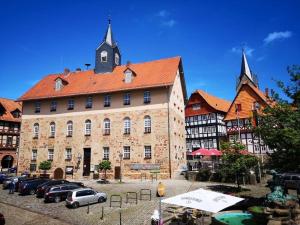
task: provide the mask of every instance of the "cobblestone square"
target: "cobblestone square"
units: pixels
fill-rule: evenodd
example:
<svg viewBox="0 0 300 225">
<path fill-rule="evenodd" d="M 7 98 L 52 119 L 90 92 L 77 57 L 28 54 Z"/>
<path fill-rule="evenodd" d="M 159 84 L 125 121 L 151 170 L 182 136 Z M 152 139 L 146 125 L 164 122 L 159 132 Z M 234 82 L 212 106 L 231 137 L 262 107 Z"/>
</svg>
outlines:
<svg viewBox="0 0 300 225">
<path fill-rule="evenodd" d="M 0 190 L 0 208 L 6 219 L 7 225 L 20 224 L 29 224 L 31 225 L 40 224 L 42 219 L 43 224 L 65 224 L 88 225 L 96 224 L 107 225 L 115 225 L 120 224 L 120 213 L 121 211 L 123 225 L 147 225 L 151 222 L 150 218 L 154 210 L 158 208 L 159 200 L 156 196 L 156 189 L 159 181 L 125 180 L 124 184 L 112 181 L 112 184 L 99 184 L 95 181 L 83 181 L 87 187 L 91 187 L 98 191 L 102 191 L 108 193 L 108 201 L 104 203 L 90 205 L 88 214 L 88 207 L 84 206 L 77 209 L 70 209 L 66 207 L 64 202 L 58 203 L 44 203 L 43 199 L 39 199 L 34 196 L 20 196 L 17 192 L 13 195 L 9 195 L 7 190 Z M 200 182 L 194 182 L 183 180 L 163 180 L 166 187 L 166 197 L 170 197 L 175 195 L 194 190 L 198 188 L 206 188 L 215 185 L 219 185 L 218 183 Z M 129 203 L 126 203 L 126 192 L 137 192 L 139 197 L 140 189 L 150 189 L 152 193 L 152 197 L 151 201 L 147 200 L 138 200 L 138 204 L 131 200 Z M 264 196 L 269 190 L 262 185 L 247 186 L 248 191 L 240 193 L 256 197 Z M 122 208 L 114 207 L 109 207 L 109 199 L 111 195 L 122 195 Z M 165 211 L 163 215 L 164 219 L 170 215 Z M 104 210 L 104 217 L 101 221 L 102 206 Z M 162 210 L 169 206 L 163 204 Z"/>
</svg>

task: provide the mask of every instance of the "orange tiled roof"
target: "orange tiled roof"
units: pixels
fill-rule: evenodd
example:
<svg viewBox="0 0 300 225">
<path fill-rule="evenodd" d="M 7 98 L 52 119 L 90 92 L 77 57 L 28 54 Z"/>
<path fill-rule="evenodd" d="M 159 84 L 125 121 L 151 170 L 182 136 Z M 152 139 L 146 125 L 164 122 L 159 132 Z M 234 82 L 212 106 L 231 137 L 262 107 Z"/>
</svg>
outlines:
<svg viewBox="0 0 300 225">
<path fill-rule="evenodd" d="M 14 118 L 12 114 L 12 112 L 16 110 L 17 108 L 21 113 L 22 111 L 22 104 L 13 100 L 4 98 L 0 98 L 0 104 L 5 110 L 5 111 L 3 115 L 0 115 L 0 120 L 8 121 L 19 122 L 21 121 L 21 118 Z"/>
<path fill-rule="evenodd" d="M 226 112 L 227 112 L 230 106 L 231 102 L 228 101 L 214 96 L 209 94 L 202 90 L 197 90 L 196 92 L 205 99 L 205 100 L 210 106 L 219 111 Z"/>
<path fill-rule="evenodd" d="M 179 66 L 181 59 L 180 57 L 170 58 L 135 64 L 130 64 L 130 68 L 136 75 L 131 83 L 124 83 L 124 70 L 128 67 L 125 65 L 117 66 L 111 73 L 95 74 L 93 70 L 72 72 L 67 75 L 59 74 L 54 74 L 46 76 L 28 91 L 18 99 L 19 101 L 57 97 L 88 94 L 113 92 L 117 91 L 144 88 L 172 85 L 174 82 L 177 70 Z M 69 83 L 60 90 L 55 92 L 55 81 L 59 76 Z"/>
<path fill-rule="evenodd" d="M 264 106 L 275 104 L 271 100 L 266 97 L 264 93 L 252 84 L 250 82 L 246 82 L 242 84 L 242 85 L 231 104 L 225 117 L 224 120 L 231 120 L 236 119 L 236 114 L 232 112 L 232 107 L 234 106 L 235 101 L 243 88 L 243 86 L 248 86 L 261 100 L 263 104 L 264 102 Z M 249 112 L 244 110 L 245 107 L 242 107 L 242 111 L 239 116 L 241 118 L 246 118 L 250 117 L 249 114 L 250 116 Z M 248 105 L 249 110 L 252 110 L 252 105 L 250 106 L 249 104 L 253 104 L 253 102 L 249 102 L 249 99 L 244 99 L 244 103 L 248 103 Z M 235 110 L 235 109 L 233 110 L 234 112 Z"/>
</svg>

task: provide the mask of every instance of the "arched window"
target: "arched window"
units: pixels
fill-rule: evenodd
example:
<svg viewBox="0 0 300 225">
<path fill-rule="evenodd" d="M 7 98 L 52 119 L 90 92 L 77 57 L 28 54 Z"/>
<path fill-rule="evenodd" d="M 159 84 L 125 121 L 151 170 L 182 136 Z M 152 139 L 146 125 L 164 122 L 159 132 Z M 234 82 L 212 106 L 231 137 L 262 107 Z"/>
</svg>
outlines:
<svg viewBox="0 0 300 225">
<path fill-rule="evenodd" d="M 104 125 L 103 123 L 104 131 L 104 135 L 109 135 L 110 134 L 110 130 L 111 124 L 109 119 L 107 118 L 105 119 L 104 120 Z"/>
<path fill-rule="evenodd" d="M 85 135 L 89 136 L 90 134 L 91 136 L 91 119 L 90 121 L 89 119 L 85 121 Z"/>
<path fill-rule="evenodd" d="M 56 123 L 52 122 L 50 124 L 50 137 L 55 137 L 55 124 Z"/>
<path fill-rule="evenodd" d="M 33 127 L 33 136 L 34 138 L 38 138 L 39 132 L 39 124 L 37 123 L 35 123 Z"/>
<path fill-rule="evenodd" d="M 151 117 L 147 115 L 147 116 L 144 117 L 144 132 L 147 133 L 151 133 Z"/>
<path fill-rule="evenodd" d="M 107 51 L 102 51 L 101 54 L 101 62 L 107 62 Z"/>
<path fill-rule="evenodd" d="M 67 124 L 67 136 L 70 137 L 73 135 L 73 122 L 72 121 L 68 121 Z"/>
<path fill-rule="evenodd" d="M 115 64 L 118 65 L 120 64 L 120 59 L 118 53 L 115 53 Z"/>
<path fill-rule="evenodd" d="M 124 134 L 130 134 L 131 122 L 129 117 L 125 117 L 127 118 L 124 118 Z"/>
</svg>

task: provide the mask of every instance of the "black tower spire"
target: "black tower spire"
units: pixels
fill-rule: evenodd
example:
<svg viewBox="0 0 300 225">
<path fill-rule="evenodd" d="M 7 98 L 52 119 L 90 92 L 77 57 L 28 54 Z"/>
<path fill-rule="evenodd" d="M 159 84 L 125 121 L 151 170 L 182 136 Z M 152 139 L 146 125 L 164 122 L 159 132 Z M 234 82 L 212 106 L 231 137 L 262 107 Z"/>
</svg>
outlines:
<svg viewBox="0 0 300 225">
<path fill-rule="evenodd" d="M 112 30 L 111 25 L 111 21 L 112 20 L 108 19 L 108 26 L 102 42 L 98 48 L 96 50 L 95 71 L 95 73 L 103 73 L 112 72 L 115 66 L 120 65 L 121 63 L 121 57 L 119 49 L 116 43 L 113 38 Z"/>
</svg>

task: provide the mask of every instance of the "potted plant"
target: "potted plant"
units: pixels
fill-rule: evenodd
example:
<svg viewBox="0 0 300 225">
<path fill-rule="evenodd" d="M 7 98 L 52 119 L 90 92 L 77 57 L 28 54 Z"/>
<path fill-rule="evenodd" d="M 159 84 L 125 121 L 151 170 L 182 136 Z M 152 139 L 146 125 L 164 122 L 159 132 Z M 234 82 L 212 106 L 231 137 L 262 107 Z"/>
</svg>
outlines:
<svg viewBox="0 0 300 225">
<path fill-rule="evenodd" d="M 111 170 L 111 162 L 108 160 L 104 160 L 100 162 L 99 165 L 99 170 L 105 171 L 104 172 L 104 183 L 106 183 L 106 178 L 107 180 L 106 176 L 106 172 L 107 170 Z"/>
<path fill-rule="evenodd" d="M 47 170 L 50 170 L 51 168 L 51 161 L 42 161 L 41 163 L 40 161 L 39 168 L 41 170 L 43 170 L 43 175 L 41 176 L 45 177 L 49 177 L 48 173 L 47 175 Z"/>
</svg>

